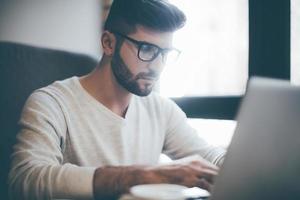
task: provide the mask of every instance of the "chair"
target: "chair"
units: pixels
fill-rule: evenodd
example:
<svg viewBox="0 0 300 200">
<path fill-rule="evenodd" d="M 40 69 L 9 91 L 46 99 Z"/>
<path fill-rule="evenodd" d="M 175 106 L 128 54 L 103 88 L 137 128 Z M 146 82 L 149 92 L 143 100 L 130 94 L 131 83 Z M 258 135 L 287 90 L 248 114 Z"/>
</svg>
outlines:
<svg viewBox="0 0 300 200">
<path fill-rule="evenodd" d="M 9 159 L 18 129 L 17 123 L 24 104 L 29 95 L 36 89 L 43 87 L 50 84 L 56 80 L 61 80 L 75 75 L 78 76 L 88 73 L 96 66 L 97 62 L 96 60 L 86 55 L 37 47 L 21 44 L 9 42 L 0 42 L 0 97 L 0 117 L 1 123 L 0 158 L 1 162 L 0 177 L 0 199 L 7 199 L 7 177 L 9 169 Z"/>
</svg>

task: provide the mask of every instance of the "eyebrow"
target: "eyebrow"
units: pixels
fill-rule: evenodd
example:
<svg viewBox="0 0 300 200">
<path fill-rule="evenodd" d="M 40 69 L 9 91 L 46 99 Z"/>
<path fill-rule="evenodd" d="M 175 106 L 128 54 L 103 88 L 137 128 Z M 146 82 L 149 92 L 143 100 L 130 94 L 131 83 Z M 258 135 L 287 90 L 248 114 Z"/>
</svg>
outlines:
<svg viewBox="0 0 300 200">
<path fill-rule="evenodd" d="M 124 34 L 117 32 L 112 32 L 119 35 L 129 40 L 130 41 L 135 42 L 133 43 L 138 43 L 139 45 L 144 44 L 144 45 L 148 45 L 156 47 L 162 51 L 171 50 L 175 48 L 162 48 L 155 44 L 147 42 L 148 41 L 140 41 L 132 38 Z"/>
</svg>

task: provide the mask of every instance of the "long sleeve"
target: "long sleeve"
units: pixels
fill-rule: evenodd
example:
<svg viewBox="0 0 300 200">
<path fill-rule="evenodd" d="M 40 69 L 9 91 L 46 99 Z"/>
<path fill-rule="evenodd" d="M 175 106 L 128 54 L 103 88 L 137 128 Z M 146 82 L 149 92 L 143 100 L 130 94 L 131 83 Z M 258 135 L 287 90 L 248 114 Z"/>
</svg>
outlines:
<svg viewBox="0 0 300 200">
<path fill-rule="evenodd" d="M 173 159 L 177 159 L 193 155 L 199 155 L 205 159 L 219 166 L 222 164 L 226 151 L 222 148 L 210 145 L 202 138 L 198 135 L 196 130 L 191 127 L 187 122 L 187 118 L 183 111 L 173 102 L 167 100 L 165 106 L 166 120 L 166 136 L 164 146 L 164 153 L 171 157 Z"/>
<path fill-rule="evenodd" d="M 67 130 L 66 121 L 64 117 L 62 109 L 52 96 L 42 91 L 39 91 L 32 94 L 24 107 L 19 124 L 20 126 L 20 131 L 17 136 L 17 142 L 14 148 L 14 152 L 11 157 L 11 167 L 9 175 L 9 192 L 12 199 L 93 199 L 92 183 L 95 168 L 91 167 L 82 167 L 68 163 L 64 163 L 63 152 L 64 142 Z"/>
</svg>

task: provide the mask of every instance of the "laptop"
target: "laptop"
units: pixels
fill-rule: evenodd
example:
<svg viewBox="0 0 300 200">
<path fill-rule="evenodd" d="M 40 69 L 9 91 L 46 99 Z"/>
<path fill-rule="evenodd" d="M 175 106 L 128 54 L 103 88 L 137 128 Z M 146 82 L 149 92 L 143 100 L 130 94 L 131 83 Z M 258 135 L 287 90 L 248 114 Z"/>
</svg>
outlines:
<svg viewBox="0 0 300 200">
<path fill-rule="evenodd" d="M 300 87 L 292 86 L 289 82 L 278 80 L 262 78 L 252 78 L 248 84 L 247 91 L 239 110 L 237 121 L 237 127 L 228 150 L 225 160 L 217 178 L 211 195 L 210 200 L 289 200 L 295 199 L 300 200 Z"/>
</svg>

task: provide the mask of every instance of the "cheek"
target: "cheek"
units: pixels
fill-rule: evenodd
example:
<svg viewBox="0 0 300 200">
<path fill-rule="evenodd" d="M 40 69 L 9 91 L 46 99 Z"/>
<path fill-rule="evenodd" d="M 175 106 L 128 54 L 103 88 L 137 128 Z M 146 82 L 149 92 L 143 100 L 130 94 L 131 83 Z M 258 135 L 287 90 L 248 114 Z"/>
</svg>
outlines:
<svg viewBox="0 0 300 200">
<path fill-rule="evenodd" d="M 133 75 L 137 75 L 138 73 L 142 72 L 142 68 L 143 70 L 146 66 L 146 63 L 138 59 L 137 54 L 136 52 L 131 49 L 125 48 L 121 48 L 120 53 L 121 58 L 122 58 L 125 65 L 126 65 Z"/>
</svg>

